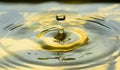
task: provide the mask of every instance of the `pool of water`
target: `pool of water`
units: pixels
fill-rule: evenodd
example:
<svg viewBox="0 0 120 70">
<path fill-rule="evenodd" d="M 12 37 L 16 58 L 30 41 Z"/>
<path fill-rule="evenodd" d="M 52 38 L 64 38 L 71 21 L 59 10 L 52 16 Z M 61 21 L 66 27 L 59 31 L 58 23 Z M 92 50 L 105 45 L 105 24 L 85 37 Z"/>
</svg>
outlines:
<svg viewBox="0 0 120 70">
<path fill-rule="evenodd" d="M 3 70 L 20 70 L 18 69 L 25 70 L 45 70 L 49 69 L 53 70 L 119 70 L 120 68 L 120 59 L 119 54 L 120 40 L 119 42 L 120 36 L 120 18 L 119 20 L 120 11 L 119 4 L 103 4 L 99 3 L 74 5 L 75 4 L 63 4 L 55 2 L 47 2 L 49 3 L 35 4 L 9 4 L 1 3 L 0 6 L 0 51 L 1 55 L 0 58 L 0 69 Z"/>
</svg>

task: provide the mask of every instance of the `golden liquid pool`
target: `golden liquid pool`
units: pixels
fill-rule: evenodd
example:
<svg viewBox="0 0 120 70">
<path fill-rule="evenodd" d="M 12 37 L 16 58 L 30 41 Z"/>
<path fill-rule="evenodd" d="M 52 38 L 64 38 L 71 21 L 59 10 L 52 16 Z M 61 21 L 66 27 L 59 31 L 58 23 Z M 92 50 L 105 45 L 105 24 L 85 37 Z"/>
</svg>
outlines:
<svg viewBox="0 0 120 70">
<path fill-rule="evenodd" d="M 19 7 L 17 9 L 14 5 L 14 7 L 11 5 L 1 6 L 5 9 L 1 9 L 2 12 L 0 16 L 0 70 L 53 70 L 118 70 L 120 69 L 119 48 L 120 44 L 119 40 L 120 30 L 119 25 L 120 27 L 119 17 L 120 13 L 119 8 L 119 4 L 97 4 L 75 5 L 71 5 L 55 3 L 44 3 L 44 4 L 29 6 L 31 5 L 25 5 L 25 8 L 21 5 L 15 5 Z M 48 5 L 52 5 L 49 8 Z M 58 15 L 61 14 L 65 16 Z"/>
</svg>

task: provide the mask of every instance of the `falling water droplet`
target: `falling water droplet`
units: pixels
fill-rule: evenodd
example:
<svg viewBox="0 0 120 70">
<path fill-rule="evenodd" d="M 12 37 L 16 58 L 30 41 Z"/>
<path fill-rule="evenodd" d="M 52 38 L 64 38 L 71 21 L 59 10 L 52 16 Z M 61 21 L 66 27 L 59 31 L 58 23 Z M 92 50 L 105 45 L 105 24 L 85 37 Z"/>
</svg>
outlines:
<svg viewBox="0 0 120 70">
<path fill-rule="evenodd" d="M 66 18 L 67 17 L 63 14 L 57 14 L 56 16 L 56 20 L 59 21 L 64 21 Z"/>
</svg>

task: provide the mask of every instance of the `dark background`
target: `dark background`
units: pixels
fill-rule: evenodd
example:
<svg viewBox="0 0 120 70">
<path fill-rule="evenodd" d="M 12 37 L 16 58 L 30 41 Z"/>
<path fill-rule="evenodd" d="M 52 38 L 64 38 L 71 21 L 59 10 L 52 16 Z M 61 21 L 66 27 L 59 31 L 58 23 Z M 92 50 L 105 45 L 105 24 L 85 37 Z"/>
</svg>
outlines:
<svg viewBox="0 0 120 70">
<path fill-rule="evenodd" d="M 104 1 L 100 0 L 0 0 L 0 2 L 5 2 L 18 3 L 40 3 L 44 2 L 55 1 L 65 3 L 86 3 L 95 2 L 93 3 L 98 2 L 96 3 L 100 2 L 101 4 L 101 2 L 105 3 L 109 2 L 107 3 L 112 2 L 117 2 L 115 3 L 120 2 L 120 0 L 102 0 Z"/>
</svg>

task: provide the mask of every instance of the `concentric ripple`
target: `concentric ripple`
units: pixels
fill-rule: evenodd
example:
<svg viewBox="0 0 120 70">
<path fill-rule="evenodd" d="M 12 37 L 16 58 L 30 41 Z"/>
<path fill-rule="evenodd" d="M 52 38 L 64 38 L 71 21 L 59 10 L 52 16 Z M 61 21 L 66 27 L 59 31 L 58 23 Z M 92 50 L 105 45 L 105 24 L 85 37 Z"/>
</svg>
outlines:
<svg viewBox="0 0 120 70">
<path fill-rule="evenodd" d="M 105 16 L 99 16 L 99 14 L 95 15 L 79 17 L 79 14 L 75 12 L 57 10 L 57 11 L 46 12 L 42 13 L 38 13 L 32 14 L 24 18 L 23 17 L 23 16 L 17 13 L 9 13 L 6 15 L 0 16 L 1 19 L 8 18 L 12 17 L 11 21 L 8 21 L 0 20 L 2 24 L 1 23 L 0 30 L 1 34 L 0 35 L 0 44 L 1 48 L 0 52 L 3 51 L 4 53 L 0 57 L 0 67 L 3 68 L 9 69 L 10 68 L 14 68 L 19 69 L 21 67 L 30 68 L 34 68 L 29 65 L 32 65 L 56 67 L 63 66 L 65 70 L 66 69 L 71 70 L 69 69 L 75 70 L 90 67 L 101 64 L 105 63 L 117 57 L 119 53 L 119 44 L 120 46 L 119 37 L 119 31 L 120 29 L 118 28 L 120 25 L 119 23 L 113 20 L 106 20 Z M 60 18 L 58 14 L 64 14 L 64 16 L 60 16 Z M 59 19 L 56 19 L 56 16 L 59 17 Z M 5 23 L 7 22 L 11 23 L 9 24 Z M 62 32 L 61 30 L 62 27 Z"/>
</svg>

